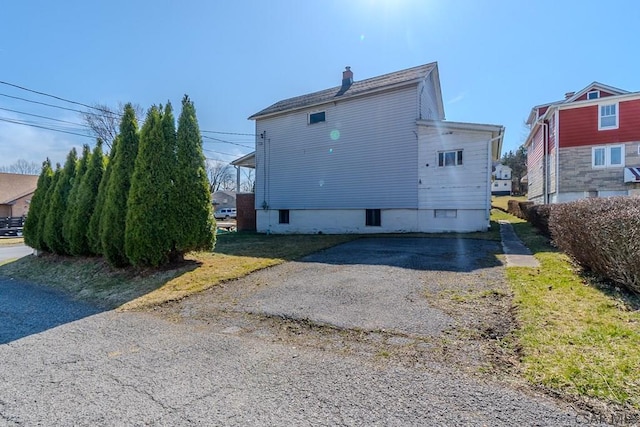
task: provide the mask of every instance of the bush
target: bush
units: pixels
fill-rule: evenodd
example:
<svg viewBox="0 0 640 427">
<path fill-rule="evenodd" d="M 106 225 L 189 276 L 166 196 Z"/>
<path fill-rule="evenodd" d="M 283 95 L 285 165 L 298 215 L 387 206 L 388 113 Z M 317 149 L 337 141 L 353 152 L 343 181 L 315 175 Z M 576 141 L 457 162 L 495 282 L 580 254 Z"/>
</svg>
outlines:
<svg viewBox="0 0 640 427">
<path fill-rule="evenodd" d="M 631 197 L 613 197 L 611 198 L 591 198 L 554 206 L 549 219 L 549 227 L 554 241 L 559 248 L 570 256 L 582 267 L 602 277 L 616 282 L 636 293 L 640 293 L 640 199 Z"/>
<path fill-rule="evenodd" d="M 508 207 L 507 212 L 510 214 L 522 219 L 526 219 L 524 215 L 523 209 L 526 209 L 527 206 L 532 206 L 534 202 L 527 202 L 529 201 L 524 202 L 516 200 L 508 200 Z"/>
<path fill-rule="evenodd" d="M 548 237 L 551 236 L 549 228 L 549 219 L 552 208 L 552 205 L 538 205 L 530 204 L 530 202 L 522 202 L 527 204 L 521 208 L 524 218 L 543 234 Z"/>
</svg>

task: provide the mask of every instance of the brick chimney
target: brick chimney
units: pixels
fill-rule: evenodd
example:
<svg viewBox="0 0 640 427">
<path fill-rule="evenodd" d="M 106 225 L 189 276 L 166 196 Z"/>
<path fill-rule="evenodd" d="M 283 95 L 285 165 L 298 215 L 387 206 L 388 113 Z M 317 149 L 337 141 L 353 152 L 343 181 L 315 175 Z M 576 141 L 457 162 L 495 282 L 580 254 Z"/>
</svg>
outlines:
<svg viewBox="0 0 640 427">
<path fill-rule="evenodd" d="M 574 96 L 575 94 L 575 92 L 568 92 L 566 93 L 565 94 L 565 99 L 568 99 Z"/>
<path fill-rule="evenodd" d="M 348 88 L 353 82 L 353 73 L 350 66 L 346 66 L 344 72 L 343 70 L 342 87 L 344 88 Z"/>
</svg>

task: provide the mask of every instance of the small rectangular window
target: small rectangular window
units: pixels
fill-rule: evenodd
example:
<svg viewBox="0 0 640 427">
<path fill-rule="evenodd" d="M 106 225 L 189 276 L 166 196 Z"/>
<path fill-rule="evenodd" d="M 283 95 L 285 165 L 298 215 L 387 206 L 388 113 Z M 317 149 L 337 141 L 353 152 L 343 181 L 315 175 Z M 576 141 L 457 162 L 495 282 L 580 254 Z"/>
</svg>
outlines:
<svg viewBox="0 0 640 427">
<path fill-rule="evenodd" d="M 289 224 L 290 219 L 289 216 L 289 210 L 279 210 L 279 223 L 282 224 Z"/>
<path fill-rule="evenodd" d="M 595 90 L 593 91 L 589 91 L 587 94 L 587 98 L 588 100 L 597 99 L 600 97 L 600 92 L 599 90 Z"/>
<path fill-rule="evenodd" d="M 321 112 L 311 113 L 310 112 L 308 117 L 309 123 L 309 124 L 313 124 L 323 122 L 325 122 L 326 118 L 325 112 L 323 111 Z"/>
<path fill-rule="evenodd" d="M 610 165 L 613 166 L 618 166 L 622 165 L 623 161 L 622 160 L 622 149 L 621 145 L 616 147 L 611 147 L 610 150 Z"/>
<path fill-rule="evenodd" d="M 463 164 L 463 150 L 456 150 L 454 151 L 444 151 L 438 153 L 438 167 L 455 166 L 459 166 Z"/>
<path fill-rule="evenodd" d="M 618 127 L 618 119 L 617 104 L 611 104 L 607 105 L 600 105 L 599 111 L 599 130 L 614 129 Z"/>
<path fill-rule="evenodd" d="M 366 209 L 366 220 L 365 225 L 368 226 L 381 226 L 381 210 L 379 209 Z"/>
<path fill-rule="evenodd" d="M 434 212 L 434 217 L 437 218 L 457 218 L 457 210 L 455 209 L 435 209 Z"/>
</svg>

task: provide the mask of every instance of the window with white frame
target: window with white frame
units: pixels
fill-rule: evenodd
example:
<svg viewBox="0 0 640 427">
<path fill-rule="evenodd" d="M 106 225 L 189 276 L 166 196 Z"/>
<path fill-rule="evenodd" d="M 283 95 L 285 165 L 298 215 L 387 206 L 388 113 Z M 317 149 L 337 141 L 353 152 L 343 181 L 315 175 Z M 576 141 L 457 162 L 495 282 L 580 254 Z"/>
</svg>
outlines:
<svg viewBox="0 0 640 427">
<path fill-rule="evenodd" d="M 451 166 L 459 166 L 463 164 L 463 150 L 454 150 L 452 151 L 446 151 L 438 152 L 438 167 Z"/>
<path fill-rule="evenodd" d="M 600 98 L 600 91 L 598 90 L 592 90 L 594 91 L 589 91 L 587 94 L 587 99 L 589 100 L 596 99 Z"/>
<path fill-rule="evenodd" d="M 624 167 L 624 145 L 610 145 L 612 146 L 592 147 L 592 167 L 597 168 L 620 167 Z"/>
<path fill-rule="evenodd" d="M 615 129 L 618 128 L 618 104 L 617 103 L 613 104 L 599 105 L 599 130 Z"/>
</svg>

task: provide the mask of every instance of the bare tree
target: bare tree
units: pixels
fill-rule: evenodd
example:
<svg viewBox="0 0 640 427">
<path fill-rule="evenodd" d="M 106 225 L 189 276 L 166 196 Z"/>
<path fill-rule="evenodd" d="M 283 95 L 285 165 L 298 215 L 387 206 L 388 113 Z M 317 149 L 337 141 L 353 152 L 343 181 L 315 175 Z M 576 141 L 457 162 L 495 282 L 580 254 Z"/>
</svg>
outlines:
<svg viewBox="0 0 640 427">
<path fill-rule="evenodd" d="M 110 149 L 119 131 L 120 122 L 124 111 L 124 104 L 120 101 L 117 108 L 113 108 L 105 104 L 94 104 L 92 109 L 82 113 L 82 118 L 84 122 L 91 130 L 96 137 L 101 139 Z M 134 104 L 133 107 L 139 123 L 144 111 L 138 104 Z"/>
<path fill-rule="evenodd" d="M 209 179 L 211 192 L 222 190 L 231 190 L 235 189 L 233 172 L 230 165 L 218 160 L 207 160 L 207 175 Z"/>
<path fill-rule="evenodd" d="M 35 162 L 29 162 L 23 159 L 19 159 L 14 163 L 10 165 L 6 166 L 0 166 L 0 172 L 19 174 L 30 175 L 39 175 L 42 166 Z"/>
<path fill-rule="evenodd" d="M 255 191 L 255 170 L 253 169 L 243 168 L 243 180 L 241 183 L 241 191 L 250 193 Z"/>
</svg>

